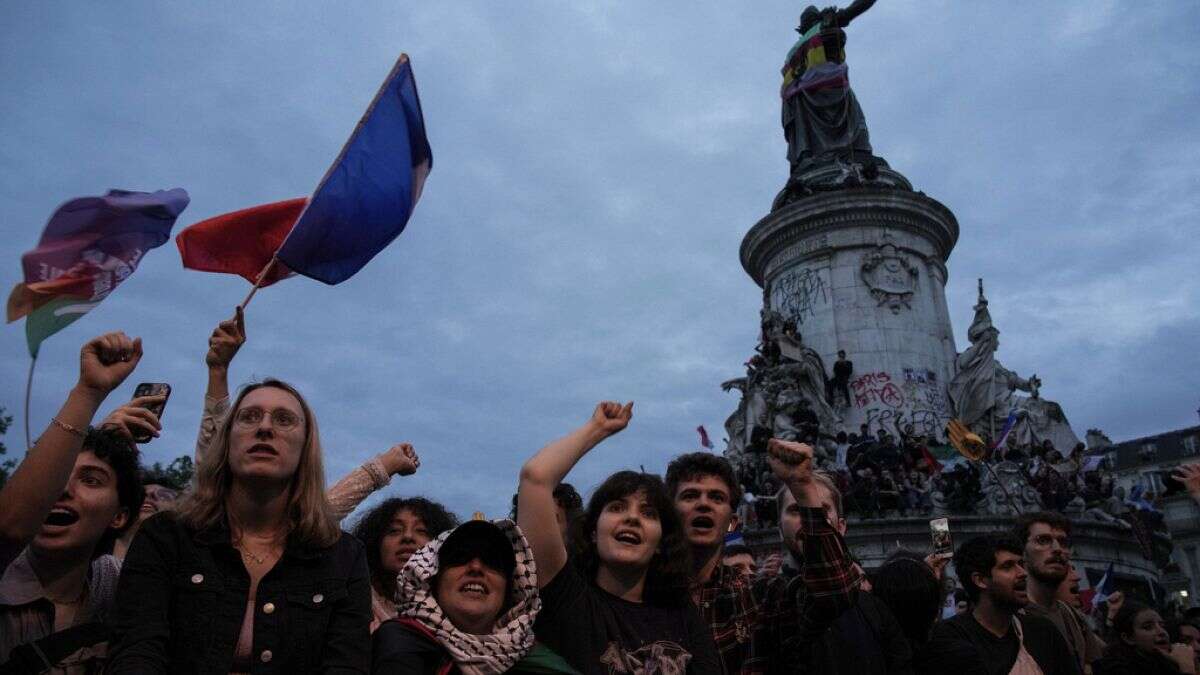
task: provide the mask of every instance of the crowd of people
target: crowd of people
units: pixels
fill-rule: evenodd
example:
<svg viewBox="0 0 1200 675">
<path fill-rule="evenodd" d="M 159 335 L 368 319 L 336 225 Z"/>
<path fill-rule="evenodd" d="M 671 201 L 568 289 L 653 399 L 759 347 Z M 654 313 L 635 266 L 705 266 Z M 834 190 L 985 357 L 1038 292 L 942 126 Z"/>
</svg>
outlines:
<svg viewBox="0 0 1200 675">
<path fill-rule="evenodd" d="M 986 505 L 985 468 L 954 456 L 946 457 L 949 446 L 936 437 L 914 432 L 912 424 L 891 432 L 882 428 L 873 430 L 864 423 L 856 433 L 831 432 L 820 426 L 814 414 L 800 422 L 798 439 L 814 447 L 817 467 L 833 476 L 845 497 L 848 515 L 866 519 L 895 517 L 982 513 Z M 1118 484 L 1102 456 L 1087 455 L 1083 442 L 1064 455 L 1049 440 L 1023 445 L 1011 442 L 989 454 L 985 461 L 993 465 L 1008 461 L 1044 509 L 1129 526 L 1135 514 L 1140 514 L 1150 529 L 1164 529 L 1155 491 L 1138 489 L 1130 492 Z M 764 452 L 745 452 L 737 465 L 737 478 L 746 497 L 738 512 L 742 522 L 750 526 L 773 527 L 778 519 L 771 497 L 779 486 L 769 470 Z"/>
<path fill-rule="evenodd" d="M 1016 518 L 1012 532 L 969 539 L 951 555 L 898 551 L 869 574 L 854 559 L 845 542 L 848 509 L 923 509 L 923 502 L 888 488 L 867 499 L 838 471 L 822 471 L 820 450 L 797 440 L 770 439 L 756 503 L 770 503 L 783 544 L 778 554 L 761 561 L 745 546 L 725 545 L 744 500 L 745 470 L 708 451 L 679 455 L 659 474 L 621 469 L 582 497 L 565 479 L 585 455 L 632 422 L 633 403 L 600 402 L 583 424 L 531 455 L 517 472 L 512 519 L 462 521 L 443 505 L 404 488 L 348 524 L 345 519 L 370 495 L 420 471 L 421 459 L 411 444 L 396 444 L 327 488 L 317 415 L 297 388 L 276 378 L 250 383 L 231 395 L 227 373 L 247 334 L 241 312 L 213 330 L 207 355 L 208 383 L 191 484 L 178 485 L 141 471 L 135 437 L 162 433 L 154 396 L 134 398 L 92 426 L 103 401 L 136 369 L 142 342 L 116 332 L 87 341 L 80 353 L 80 378 L 0 494 L 0 674 L 17 673 L 744 673 L 1196 673 L 1196 625 L 1166 625 L 1155 608 L 1113 596 L 1093 624 L 1074 604 L 1069 519 L 1051 511 Z M 868 451 L 850 452 L 850 436 L 839 442 L 831 463 L 896 481 L 925 473 L 905 437 L 896 442 L 881 433 Z M 1200 466 L 1180 468 L 1179 479 L 1200 494 Z M 953 596 L 951 563 L 963 607 L 944 612 L 945 599 Z"/>
</svg>

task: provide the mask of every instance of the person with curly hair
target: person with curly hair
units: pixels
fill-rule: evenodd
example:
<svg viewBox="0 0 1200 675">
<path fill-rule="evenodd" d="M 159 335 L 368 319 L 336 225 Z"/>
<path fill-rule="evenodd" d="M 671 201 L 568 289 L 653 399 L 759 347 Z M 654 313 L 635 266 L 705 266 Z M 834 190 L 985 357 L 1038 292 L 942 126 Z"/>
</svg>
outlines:
<svg viewBox="0 0 1200 675">
<path fill-rule="evenodd" d="M 142 502 L 137 449 L 117 435 L 88 426 L 104 399 L 128 377 L 142 357 L 141 341 L 116 332 L 89 340 L 80 351 L 80 377 L 61 407 L 0 492 L 0 671 L 26 673 L 54 668 L 54 672 L 93 672 L 103 667 L 108 636 L 107 620 L 114 602 L 120 563 L 108 553 L 114 540 L 133 524 Z"/>
<path fill-rule="evenodd" d="M 626 427 L 631 419 L 633 403 L 601 402 L 584 425 L 543 448 L 522 467 L 518 492 L 519 524 L 533 551 L 543 606 L 534 628 L 538 640 L 563 657 L 572 667 L 585 674 L 619 672 L 684 672 L 696 675 L 722 672 L 711 634 L 689 597 L 690 555 L 682 524 L 660 477 L 633 471 L 620 471 L 608 477 L 593 493 L 583 517 L 580 558 L 570 565 L 557 519 L 553 490 L 589 450 Z"/>
<path fill-rule="evenodd" d="M 368 567 L 370 571 L 372 591 L 372 618 L 370 629 L 374 633 L 381 623 L 397 616 L 397 575 L 415 552 L 445 532 L 458 526 L 458 518 L 441 504 L 421 497 L 387 499 L 367 513 L 358 521 L 352 532 L 366 546 Z"/>
</svg>

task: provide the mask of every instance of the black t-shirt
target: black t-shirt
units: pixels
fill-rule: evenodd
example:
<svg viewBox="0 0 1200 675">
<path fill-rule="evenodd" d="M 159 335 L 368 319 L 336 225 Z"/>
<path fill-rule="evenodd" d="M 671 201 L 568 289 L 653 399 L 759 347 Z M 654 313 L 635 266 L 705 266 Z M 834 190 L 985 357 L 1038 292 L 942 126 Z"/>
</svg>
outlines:
<svg viewBox="0 0 1200 675">
<path fill-rule="evenodd" d="M 626 601 L 608 593 L 583 578 L 574 565 L 568 564 L 540 591 L 543 607 L 535 623 L 535 632 L 538 639 L 583 673 L 602 675 L 630 672 L 684 672 L 694 675 L 720 674 L 722 669 L 710 631 L 690 601 L 679 607 L 662 607 Z"/>
<path fill-rule="evenodd" d="M 930 642 L 919 656 L 916 671 L 933 675 L 964 675 L 968 673 L 984 675 L 1007 675 L 1017 660 L 1020 644 L 1015 629 L 1010 629 L 1004 637 L 997 637 L 977 621 L 970 611 L 935 625 Z M 1020 620 L 1025 648 L 1038 664 L 1045 675 L 1079 675 L 1078 665 L 1065 640 L 1052 623 L 1039 617 L 1021 616 Z"/>
</svg>

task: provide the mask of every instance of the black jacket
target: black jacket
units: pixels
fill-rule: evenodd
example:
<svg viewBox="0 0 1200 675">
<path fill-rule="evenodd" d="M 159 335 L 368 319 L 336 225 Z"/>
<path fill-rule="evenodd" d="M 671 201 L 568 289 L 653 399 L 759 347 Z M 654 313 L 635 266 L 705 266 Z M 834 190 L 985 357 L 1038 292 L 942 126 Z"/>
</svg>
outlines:
<svg viewBox="0 0 1200 675">
<path fill-rule="evenodd" d="M 1102 658 L 1092 664 L 1093 672 L 1099 675 L 1179 675 L 1180 671 L 1173 661 L 1168 657 L 1159 653 L 1149 653 L 1141 651 L 1127 644 L 1118 643 L 1109 646 Z"/>
<path fill-rule="evenodd" d="M 911 649 L 898 622 L 885 604 L 868 592 L 856 591 L 857 600 L 852 607 L 845 611 L 811 648 L 807 672 L 835 675 L 909 675 L 913 674 Z"/>
<path fill-rule="evenodd" d="M 194 533 L 169 513 L 160 513 L 143 523 L 124 562 L 118 587 L 109 673 L 228 674 L 249 596 L 249 576 L 226 528 Z M 279 562 L 260 581 L 255 602 L 252 656 L 255 673 L 368 673 L 370 661 L 370 590 L 364 545 L 345 533 L 334 545 L 326 549 L 305 548 L 290 540 Z"/>
<path fill-rule="evenodd" d="M 397 620 L 383 622 L 373 636 L 373 649 L 372 672 L 378 675 L 423 675 L 440 673 L 444 671 L 457 672 L 449 654 L 438 642 Z"/>
</svg>

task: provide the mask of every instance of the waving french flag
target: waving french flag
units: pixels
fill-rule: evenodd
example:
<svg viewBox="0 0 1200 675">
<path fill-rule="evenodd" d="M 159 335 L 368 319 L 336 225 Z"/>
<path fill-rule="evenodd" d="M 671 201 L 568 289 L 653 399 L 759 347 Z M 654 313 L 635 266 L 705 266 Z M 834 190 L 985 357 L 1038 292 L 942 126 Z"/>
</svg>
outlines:
<svg viewBox="0 0 1200 675">
<path fill-rule="evenodd" d="M 432 166 L 432 154 L 427 139 L 419 100 L 408 57 L 401 55 L 340 154 L 328 171 L 277 254 L 278 258 L 293 271 L 329 284 L 337 284 L 353 275 L 403 231 L 421 194 L 425 180 Z"/>
<path fill-rule="evenodd" d="M 408 57 L 402 54 L 311 197 L 255 206 L 211 218 L 188 227 L 176 238 L 184 267 L 206 271 L 238 274 L 263 287 L 297 273 L 334 285 L 353 276 L 406 228 L 433 163 L 416 86 Z"/>
</svg>

